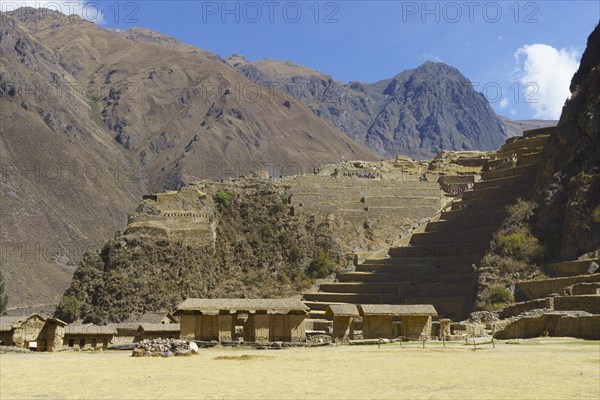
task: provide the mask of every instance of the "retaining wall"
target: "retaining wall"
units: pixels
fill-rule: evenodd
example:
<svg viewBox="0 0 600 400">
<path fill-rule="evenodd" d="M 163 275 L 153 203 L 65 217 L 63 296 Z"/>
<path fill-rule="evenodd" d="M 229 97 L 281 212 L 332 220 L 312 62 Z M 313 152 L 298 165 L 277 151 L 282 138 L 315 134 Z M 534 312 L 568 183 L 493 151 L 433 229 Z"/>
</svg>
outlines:
<svg viewBox="0 0 600 400">
<path fill-rule="evenodd" d="M 558 311 L 584 311 L 588 312 L 592 314 L 600 314 L 600 296 L 594 295 L 583 295 L 581 296 L 559 296 L 554 299 L 554 309 Z"/>
<path fill-rule="evenodd" d="M 530 300 L 542 298 L 554 293 L 561 294 L 565 288 L 577 283 L 588 282 L 600 282 L 600 274 L 593 274 L 591 275 L 587 275 L 550 279 L 535 281 L 517 282 L 516 285 L 515 292 L 517 299 Z"/>
</svg>

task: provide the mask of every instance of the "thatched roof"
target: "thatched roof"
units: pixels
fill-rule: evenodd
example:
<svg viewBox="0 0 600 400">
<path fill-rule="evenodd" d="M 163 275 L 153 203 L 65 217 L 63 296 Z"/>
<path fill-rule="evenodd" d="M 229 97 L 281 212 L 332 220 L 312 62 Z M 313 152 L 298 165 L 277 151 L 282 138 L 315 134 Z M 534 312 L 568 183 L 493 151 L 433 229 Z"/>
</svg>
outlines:
<svg viewBox="0 0 600 400">
<path fill-rule="evenodd" d="M 199 311 L 203 314 L 208 315 L 215 315 L 222 311 L 227 311 L 231 312 L 242 311 L 254 312 L 258 310 L 265 311 L 272 313 L 277 313 L 293 311 L 309 311 L 309 308 L 297 299 L 205 299 L 189 298 L 179 305 L 175 314 L 179 314 L 183 311 Z"/>
<path fill-rule="evenodd" d="M 378 304 L 369 304 L 365 305 L 359 305 L 358 307 L 361 315 L 375 315 L 398 316 L 437 316 L 437 312 L 433 306 L 434 305 L 400 305 Z"/>
<path fill-rule="evenodd" d="M 352 304 L 330 304 L 326 310 L 325 315 L 330 316 L 353 317 L 358 317 L 359 313 L 356 305 Z"/>
<path fill-rule="evenodd" d="M 49 321 L 57 323 L 59 325 L 65 326 L 68 324 L 58 319 L 53 318 L 36 313 L 34 313 L 28 316 L 0 316 L 0 331 L 6 332 L 11 330 L 15 327 L 19 326 L 28 320 L 36 317 L 42 321 Z"/>
<path fill-rule="evenodd" d="M 119 331 L 121 330 L 126 331 L 136 331 L 139 329 L 140 325 L 140 323 L 134 323 L 118 323 L 114 325 L 118 332 Z"/>
<path fill-rule="evenodd" d="M 114 325 L 101 326 L 90 324 L 86 324 L 82 325 L 68 325 L 65 329 L 65 334 L 80 335 L 116 335 L 117 331 Z"/>
<path fill-rule="evenodd" d="M 168 324 L 163 324 L 159 323 L 153 324 L 145 323 L 139 325 L 139 330 L 145 332 L 180 332 L 180 324 L 176 323 Z"/>
</svg>

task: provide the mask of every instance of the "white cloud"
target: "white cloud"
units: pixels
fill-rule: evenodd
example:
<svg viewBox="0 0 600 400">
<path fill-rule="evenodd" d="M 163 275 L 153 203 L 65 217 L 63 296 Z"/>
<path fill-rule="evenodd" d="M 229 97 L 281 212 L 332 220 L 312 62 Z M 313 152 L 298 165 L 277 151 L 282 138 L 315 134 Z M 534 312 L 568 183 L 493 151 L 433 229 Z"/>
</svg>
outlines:
<svg viewBox="0 0 600 400">
<path fill-rule="evenodd" d="M 511 110 L 510 108 L 510 114 L 511 116 L 515 116 L 517 112 L 516 109 L 512 108 Z"/>
<path fill-rule="evenodd" d="M 422 53 L 418 58 L 420 62 L 428 61 L 441 62 L 442 60 L 441 58 L 433 54 L 429 53 Z"/>
<path fill-rule="evenodd" d="M 534 44 L 521 47 L 514 54 L 517 64 L 516 75 L 521 85 L 519 100 L 525 102 L 533 109 L 535 118 L 546 119 L 559 119 L 565 100 L 570 97 L 569 84 L 578 67 L 580 54 L 574 50 L 562 49 L 558 50 L 549 45 L 541 44 Z"/>
<path fill-rule="evenodd" d="M 95 2 L 86 0 L 58 1 L 47 1 L 43 0 L 31 1 L 24 1 L 20 0 L 10 1 L 0 0 L 0 11 L 4 12 L 13 11 L 22 7 L 29 7 L 37 9 L 41 9 L 45 8 L 59 12 L 67 16 L 72 15 L 77 15 L 85 19 L 98 24 L 104 23 L 104 17 L 99 2 Z"/>
<path fill-rule="evenodd" d="M 503 38 L 501 35 L 499 36 L 498 37 L 499 40 L 503 40 Z"/>
<path fill-rule="evenodd" d="M 505 98 L 502 98 L 499 104 L 500 108 L 503 109 L 509 104 L 509 101 L 507 97 L 503 97 Z"/>
</svg>

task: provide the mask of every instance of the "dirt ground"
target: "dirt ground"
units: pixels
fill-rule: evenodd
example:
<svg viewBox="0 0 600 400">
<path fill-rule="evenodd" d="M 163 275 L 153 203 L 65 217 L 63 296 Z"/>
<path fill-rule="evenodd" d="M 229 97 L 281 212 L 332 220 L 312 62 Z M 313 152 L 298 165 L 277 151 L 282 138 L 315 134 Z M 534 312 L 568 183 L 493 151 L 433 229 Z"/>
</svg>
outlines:
<svg viewBox="0 0 600 400">
<path fill-rule="evenodd" d="M 275 350 L 231 349 L 201 349 L 200 354 L 192 357 L 157 358 L 131 358 L 129 352 L 0 354 L 0 399 L 40 398 L 107 399 L 187 399 L 210 398 L 245 399 L 311 399 L 315 398 L 382 399 L 576 399 L 600 399 L 600 342 L 569 339 L 544 339 L 517 343 L 505 342 L 497 343 L 494 350 L 489 343 L 478 349 L 456 343 L 443 348 L 441 343 L 428 343 L 423 350 L 420 344 L 372 346 L 349 346 Z"/>
</svg>

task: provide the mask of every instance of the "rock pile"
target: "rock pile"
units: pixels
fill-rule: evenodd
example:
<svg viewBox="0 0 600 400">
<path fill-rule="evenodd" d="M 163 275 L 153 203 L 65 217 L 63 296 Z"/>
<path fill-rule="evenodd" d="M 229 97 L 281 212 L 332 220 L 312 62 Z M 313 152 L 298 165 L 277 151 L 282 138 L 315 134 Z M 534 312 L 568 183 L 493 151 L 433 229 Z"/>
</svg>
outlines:
<svg viewBox="0 0 600 400">
<path fill-rule="evenodd" d="M 178 339 L 165 339 L 157 338 L 159 339 L 150 340 L 146 339 L 136 344 L 136 346 L 132 352 L 132 357 L 140 357 L 144 356 L 149 357 L 162 357 L 187 356 L 198 353 L 198 347 L 196 343 Z"/>
<path fill-rule="evenodd" d="M 29 353 L 32 352 L 28 349 L 23 348 L 14 346 L 0 346 L 0 354 L 11 353 Z"/>
</svg>

